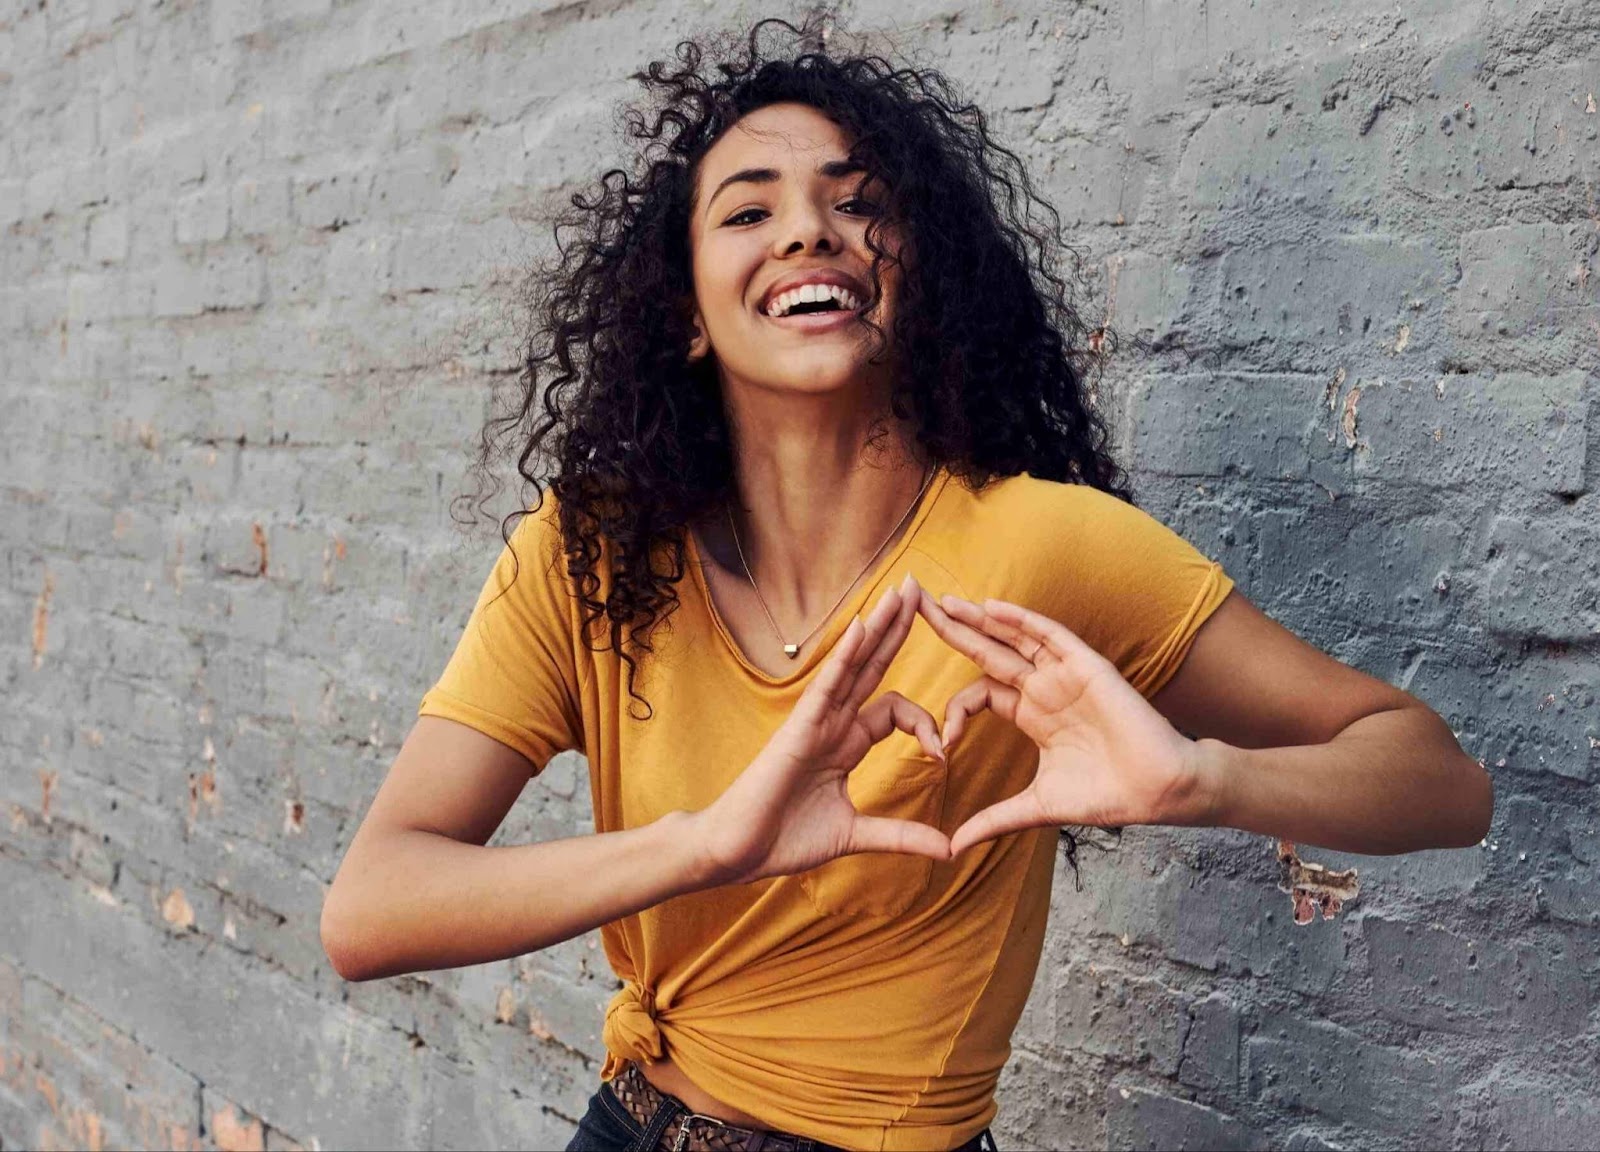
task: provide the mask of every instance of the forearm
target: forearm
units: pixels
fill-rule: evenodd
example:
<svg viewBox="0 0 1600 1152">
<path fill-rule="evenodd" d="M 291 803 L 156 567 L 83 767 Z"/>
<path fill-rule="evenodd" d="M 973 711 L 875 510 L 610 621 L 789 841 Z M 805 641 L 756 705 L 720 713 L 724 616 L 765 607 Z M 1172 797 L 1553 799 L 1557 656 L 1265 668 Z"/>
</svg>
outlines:
<svg viewBox="0 0 1600 1152">
<path fill-rule="evenodd" d="M 1424 706 L 1381 712 L 1355 722 L 1326 744 L 1245 750 L 1208 738 L 1197 743 L 1201 781 L 1198 823 L 1238 828 L 1339 851 L 1384 855 L 1429 848 L 1470 846 L 1485 836 L 1493 807 L 1493 787 L 1485 770 L 1462 750 L 1444 721 Z"/>
<path fill-rule="evenodd" d="M 325 903 L 322 919 L 322 943 L 342 976 L 362 980 L 483 963 L 537 951 L 703 886 L 688 813 L 674 812 L 644 827 L 514 846 L 486 847 L 419 830 L 389 833 L 370 844 L 353 843 Z"/>
</svg>

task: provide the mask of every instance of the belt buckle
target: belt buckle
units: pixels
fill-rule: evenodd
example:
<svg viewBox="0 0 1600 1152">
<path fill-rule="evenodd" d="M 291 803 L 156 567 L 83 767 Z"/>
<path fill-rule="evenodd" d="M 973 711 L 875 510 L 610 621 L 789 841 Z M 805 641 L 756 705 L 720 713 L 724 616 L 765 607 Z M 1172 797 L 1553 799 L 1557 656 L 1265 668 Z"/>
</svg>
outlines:
<svg viewBox="0 0 1600 1152">
<path fill-rule="evenodd" d="M 703 1120 L 709 1123 L 725 1128 L 736 1127 L 715 1117 L 700 1114 L 690 1111 L 686 1111 L 679 1131 L 674 1142 L 672 1152 L 686 1152 L 687 1146 L 689 1125 L 692 1120 Z"/>
</svg>

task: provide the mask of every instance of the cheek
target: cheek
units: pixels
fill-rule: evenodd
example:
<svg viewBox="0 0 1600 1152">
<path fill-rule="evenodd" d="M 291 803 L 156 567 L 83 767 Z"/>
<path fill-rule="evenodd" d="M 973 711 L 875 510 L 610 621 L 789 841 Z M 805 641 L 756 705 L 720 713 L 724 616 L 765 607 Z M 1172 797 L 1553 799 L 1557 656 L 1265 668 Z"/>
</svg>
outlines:
<svg viewBox="0 0 1600 1152">
<path fill-rule="evenodd" d="M 694 282 L 697 299 L 709 322 L 714 323 L 713 316 L 724 317 L 742 311 L 745 306 L 745 294 L 753 273 L 747 270 L 748 260 L 741 254 L 730 250 L 716 251 L 717 246 L 712 245 L 698 264 Z"/>
</svg>

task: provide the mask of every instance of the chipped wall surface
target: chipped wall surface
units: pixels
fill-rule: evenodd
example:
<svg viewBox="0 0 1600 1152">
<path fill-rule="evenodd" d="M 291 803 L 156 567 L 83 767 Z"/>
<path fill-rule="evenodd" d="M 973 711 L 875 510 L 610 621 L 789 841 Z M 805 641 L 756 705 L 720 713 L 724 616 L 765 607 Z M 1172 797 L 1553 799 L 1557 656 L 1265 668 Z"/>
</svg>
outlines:
<svg viewBox="0 0 1600 1152">
<path fill-rule="evenodd" d="M 635 67 L 668 53 L 686 19 L 745 24 L 752 12 L 725 4 L 183 0 L 29 0 L 0 10 L 0 673 L 8 708 L 0 733 L 0 1144 L 9 1147 L 546 1147 L 564 1144 L 599 1076 L 601 1009 L 614 984 L 593 935 L 505 963 L 350 986 L 332 974 L 317 940 L 321 898 L 351 834 L 456 639 L 499 540 L 489 527 L 461 536 L 448 518 L 486 409 L 486 379 L 512 362 L 495 333 L 497 284 L 549 243 L 536 218 L 620 157 L 608 112 Z M 1142 504 L 1219 561 L 1261 608 L 1333 656 L 1411 691 L 1439 711 L 1497 781 L 1497 819 L 1483 847 L 1369 860 L 1297 846 L 1329 876 L 1358 865 L 1359 896 L 1298 926 L 1273 839 L 1219 830 L 1132 829 L 1108 852 L 1084 848 L 1082 893 L 1061 865 L 1045 957 L 1000 1090 L 1002 1147 L 1593 1147 L 1600 1143 L 1600 666 L 1600 275 L 1600 7 L 1587 0 L 962 5 L 919 1 L 854 14 L 963 85 L 1028 162 L 1094 280 L 1084 307 L 1151 348 L 1113 360 L 1100 393 Z M 529 787 L 498 836 L 505 843 L 590 830 L 583 761 L 566 755 Z"/>
</svg>

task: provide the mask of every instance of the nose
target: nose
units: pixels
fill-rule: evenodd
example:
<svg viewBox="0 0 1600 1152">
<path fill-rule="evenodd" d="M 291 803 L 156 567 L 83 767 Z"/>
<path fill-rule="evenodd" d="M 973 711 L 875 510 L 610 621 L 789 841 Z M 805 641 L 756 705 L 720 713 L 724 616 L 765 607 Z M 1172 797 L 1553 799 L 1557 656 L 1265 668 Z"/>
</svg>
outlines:
<svg viewBox="0 0 1600 1152">
<path fill-rule="evenodd" d="M 804 202 L 785 211 L 782 228 L 776 232 L 775 255 L 785 255 L 805 251 L 809 246 L 816 250 L 836 253 L 842 250 L 842 238 L 834 226 L 826 210 L 819 211 L 815 204 Z"/>
</svg>

